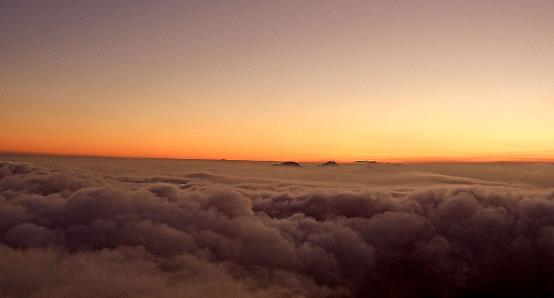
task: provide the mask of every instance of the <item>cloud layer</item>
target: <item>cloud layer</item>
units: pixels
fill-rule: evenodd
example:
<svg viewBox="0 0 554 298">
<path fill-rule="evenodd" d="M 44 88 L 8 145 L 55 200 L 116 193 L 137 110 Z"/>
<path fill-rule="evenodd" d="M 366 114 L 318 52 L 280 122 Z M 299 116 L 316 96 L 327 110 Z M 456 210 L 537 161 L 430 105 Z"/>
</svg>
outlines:
<svg viewBox="0 0 554 298">
<path fill-rule="evenodd" d="M 172 176 L 146 175 L 129 175 L 115 171 L 103 174 L 85 169 L 62 169 L 17 162 L 2 162 L 0 169 L 0 296 L 132 297 L 372 297 L 466 297 L 478 295 L 509 296 L 554 296 L 554 191 L 499 185 L 455 184 L 400 191 L 367 189 L 351 191 L 344 189 L 259 181 L 201 171 Z"/>
</svg>

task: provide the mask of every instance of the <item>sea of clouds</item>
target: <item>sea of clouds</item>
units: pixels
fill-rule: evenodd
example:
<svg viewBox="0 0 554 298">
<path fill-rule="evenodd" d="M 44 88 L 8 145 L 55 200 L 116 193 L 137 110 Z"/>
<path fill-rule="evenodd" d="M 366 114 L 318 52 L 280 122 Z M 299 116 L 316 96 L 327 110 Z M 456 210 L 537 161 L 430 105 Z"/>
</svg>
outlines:
<svg viewBox="0 0 554 298">
<path fill-rule="evenodd" d="M 530 187 L 457 178 L 451 181 L 416 187 L 399 185 L 380 187 L 351 187 L 311 181 L 267 179 L 268 172 L 281 170 L 267 166 L 240 164 L 242 175 L 220 174 L 217 170 L 218 164 L 233 165 L 223 161 L 210 163 L 211 171 L 180 170 L 171 175 L 151 174 L 147 171 L 71 166 L 39 165 L 32 162 L 9 161 L 0 163 L 0 296 L 5 297 L 472 297 L 477 296 L 550 297 L 554 296 L 554 190 L 547 187 Z M 317 168 L 306 174 L 334 170 L 333 176 L 341 175 L 337 169 Z M 371 175 L 371 169 L 364 169 L 354 175 Z M 264 175 L 256 174 L 262 166 Z"/>
</svg>

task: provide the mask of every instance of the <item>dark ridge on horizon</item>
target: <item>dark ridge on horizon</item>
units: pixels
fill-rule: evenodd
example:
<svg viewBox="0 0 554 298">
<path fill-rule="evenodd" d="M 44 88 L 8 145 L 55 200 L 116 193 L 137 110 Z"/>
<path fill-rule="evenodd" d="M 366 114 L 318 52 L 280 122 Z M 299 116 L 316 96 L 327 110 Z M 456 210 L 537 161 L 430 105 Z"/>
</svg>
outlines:
<svg viewBox="0 0 554 298">
<path fill-rule="evenodd" d="M 334 161 L 328 161 L 326 162 L 321 164 L 318 166 L 325 167 L 338 167 L 339 165 Z"/>
<path fill-rule="evenodd" d="M 292 161 L 285 161 L 285 162 L 274 164 L 274 166 L 293 167 L 302 167 L 302 165 L 300 163 Z"/>
</svg>

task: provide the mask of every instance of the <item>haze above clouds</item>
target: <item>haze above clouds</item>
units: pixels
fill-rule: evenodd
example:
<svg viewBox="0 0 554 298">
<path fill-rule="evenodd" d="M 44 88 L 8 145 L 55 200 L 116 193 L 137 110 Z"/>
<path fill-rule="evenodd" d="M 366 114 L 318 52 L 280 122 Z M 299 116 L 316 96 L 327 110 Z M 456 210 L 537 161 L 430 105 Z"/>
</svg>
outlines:
<svg viewBox="0 0 554 298">
<path fill-rule="evenodd" d="M 344 164 L 337 168 L 322 168 L 310 163 L 299 169 L 275 167 L 265 162 L 154 160 L 18 156 L 2 155 L 0 166 L 0 296 L 136 297 L 145 296 L 184 297 L 348 297 L 352 296 L 403 297 L 432 296 L 453 297 L 487 294 L 514 296 L 553 295 L 554 257 L 554 165 L 537 163 L 455 164 L 396 165 L 392 164 Z"/>
</svg>

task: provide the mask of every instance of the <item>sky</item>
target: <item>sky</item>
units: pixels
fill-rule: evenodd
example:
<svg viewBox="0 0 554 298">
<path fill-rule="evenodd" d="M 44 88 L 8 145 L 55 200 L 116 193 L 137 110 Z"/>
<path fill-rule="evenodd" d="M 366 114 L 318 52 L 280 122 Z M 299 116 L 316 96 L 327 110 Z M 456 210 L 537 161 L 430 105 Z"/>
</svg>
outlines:
<svg viewBox="0 0 554 298">
<path fill-rule="evenodd" d="M 1 1 L 0 9 L 0 151 L 61 154 L 185 158 L 317 161 L 331 159 L 342 161 L 365 159 L 394 160 L 554 160 L 554 1 L 322 1 Z"/>
</svg>

